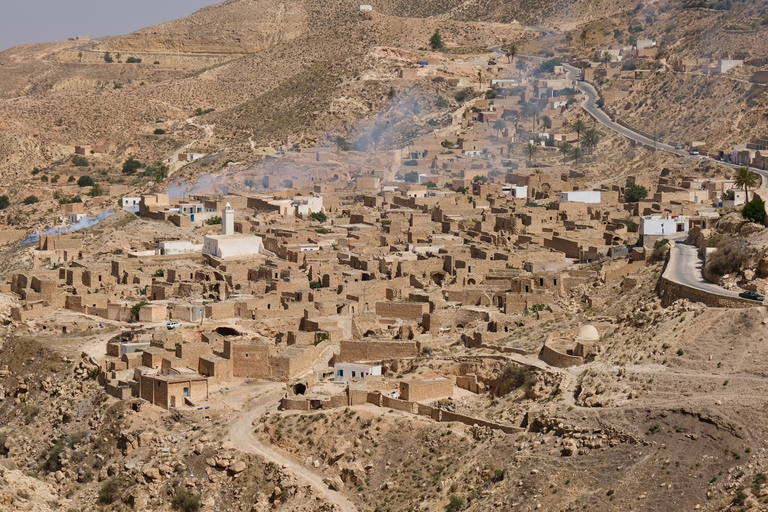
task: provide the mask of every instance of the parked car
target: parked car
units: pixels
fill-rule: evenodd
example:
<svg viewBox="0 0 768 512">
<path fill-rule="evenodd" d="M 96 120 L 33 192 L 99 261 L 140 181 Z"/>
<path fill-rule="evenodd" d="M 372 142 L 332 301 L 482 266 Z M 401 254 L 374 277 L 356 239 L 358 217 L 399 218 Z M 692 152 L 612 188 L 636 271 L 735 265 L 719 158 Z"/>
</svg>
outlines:
<svg viewBox="0 0 768 512">
<path fill-rule="evenodd" d="M 683 149 L 683 146 L 681 144 L 677 144 L 673 147 L 677 150 Z"/>
<path fill-rule="evenodd" d="M 753 291 L 746 291 L 739 293 L 739 297 L 751 300 L 759 301 L 763 301 L 765 297 Z"/>
<path fill-rule="evenodd" d="M 168 330 L 171 330 L 182 325 L 181 322 L 175 321 L 168 321 L 166 325 Z"/>
<path fill-rule="evenodd" d="M 699 155 L 699 151 L 694 149 L 693 149 L 689 151 L 689 154 L 692 155 Z"/>
<path fill-rule="evenodd" d="M 487 65 L 492 66 L 497 64 L 497 62 L 492 60 L 490 60 Z"/>
</svg>

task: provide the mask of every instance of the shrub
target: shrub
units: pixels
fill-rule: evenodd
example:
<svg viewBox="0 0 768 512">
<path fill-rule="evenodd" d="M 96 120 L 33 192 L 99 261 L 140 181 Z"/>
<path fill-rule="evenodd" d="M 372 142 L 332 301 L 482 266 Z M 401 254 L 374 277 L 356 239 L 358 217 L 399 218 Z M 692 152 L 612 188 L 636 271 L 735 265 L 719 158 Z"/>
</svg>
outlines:
<svg viewBox="0 0 768 512">
<path fill-rule="evenodd" d="M 205 221 L 207 225 L 221 225 L 222 223 L 222 217 L 218 216 L 213 216 Z"/>
<path fill-rule="evenodd" d="M 649 259 L 652 262 L 660 261 L 666 259 L 667 254 L 669 250 L 669 240 L 665 238 L 660 240 L 657 240 L 654 245 L 654 249 L 651 254 Z"/>
<path fill-rule="evenodd" d="M 749 221 L 757 223 L 762 223 L 765 216 L 765 202 L 758 198 L 756 198 L 744 204 L 742 211 L 742 216 Z"/>
<path fill-rule="evenodd" d="M 446 99 L 440 95 L 438 95 L 438 97 L 436 101 L 436 107 L 439 108 L 446 108 L 450 105 L 447 99 Z"/>
<path fill-rule="evenodd" d="M 647 197 L 648 193 L 647 189 L 644 187 L 636 184 L 629 187 L 625 190 L 625 198 L 626 202 L 638 202 L 639 200 Z"/>
<path fill-rule="evenodd" d="M 164 277 L 164 270 L 162 269 L 158 269 L 157 271 L 153 273 L 152 277 L 158 278 L 160 277 Z"/>
<path fill-rule="evenodd" d="M 145 164 L 143 164 L 139 161 L 133 158 L 134 157 L 129 157 L 124 163 L 122 168 L 122 172 L 126 174 L 133 174 L 139 169 L 145 167 Z"/>
<path fill-rule="evenodd" d="M 416 166 L 418 165 L 418 161 L 416 160 L 408 160 L 403 162 L 403 165 L 408 166 Z"/>
<path fill-rule="evenodd" d="M 161 63 L 158 61 L 154 61 L 153 65 L 154 63 L 154 65 L 158 65 Z"/>
<path fill-rule="evenodd" d="M 476 175 L 475 177 L 474 175 L 473 182 L 476 183 L 486 183 L 488 182 L 488 178 L 485 176 Z"/>
<path fill-rule="evenodd" d="M 447 512 L 460 512 L 464 507 L 464 499 L 456 495 L 451 495 L 449 499 L 448 505 L 446 505 L 445 510 Z"/>
<path fill-rule="evenodd" d="M 7 209 L 10 205 L 10 201 L 8 196 L 7 195 L 4 195 L 0 196 L 0 210 Z"/>
<path fill-rule="evenodd" d="M 457 102 L 461 103 L 465 101 L 470 97 L 470 92 L 465 89 L 460 91 L 455 94 L 454 98 Z"/>
<path fill-rule="evenodd" d="M 138 318 L 139 314 L 141 308 L 148 304 L 148 302 L 143 300 L 138 303 L 132 306 L 131 309 L 131 315 L 136 318 Z"/>
<path fill-rule="evenodd" d="M 426 184 L 427 188 L 437 188 L 437 184 L 433 182 L 427 182 Z"/>
<path fill-rule="evenodd" d="M 104 192 L 100 184 L 96 183 L 98 184 L 94 184 L 88 194 L 91 197 L 98 197 L 104 195 Z"/>
<path fill-rule="evenodd" d="M 314 212 L 310 214 L 309 213 L 309 217 L 321 223 L 324 223 L 327 219 L 327 215 L 323 212 Z"/>
<path fill-rule="evenodd" d="M 419 179 L 419 173 L 415 171 L 414 171 L 407 173 L 404 175 L 404 179 L 406 182 L 413 183 L 418 183 Z"/>
<path fill-rule="evenodd" d="M 456 189 L 457 194 L 458 193 L 460 193 L 466 195 L 466 194 L 468 191 L 469 190 L 465 187 L 461 186 Z"/>
<path fill-rule="evenodd" d="M 507 364 L 502 370 L 500 378 L 503 384 L 513 389 L 523 388 L 528 389 L 533 386 L 535 380 L 535 376 L 532 371 L 525 367 L 512 364 Z"/>
<path fill-rule="evenodd" d="M 99 492 L 98 502 L 104 504 L 111 504 L 118 500 L 120 491 L 120 482 L 118 478 L 113 478 L 104 482 Z"/>
<path fill-rule="evenodd" d="M 88 161 L 85 157 L 77 155 L 74 155 L 71 160 L 72 164 L 79 167 L 88 167 L 89 165 Z"/>
<path fill-rule="evenodd" d="M 161 128 L 156 128 L 153 133 L 156 135 L 162 135 L 166 133 L 166 131 L 165 130 Z"/>
<path fill-rule="evenodd" d="M 315 290 L 319 289 L 323 287 L 322 283 L 319 281 L 313 281 L 309 283 L 309 285 L 310 289 Z"/>
<path fill-rule="evenodd" d="M 444 44 L 441 35 L 438 30 L 436 30 L 431 37 L 429 42 L 430 46 L 433 50 L 438 50 L 443 48 Z"/>
<path fill-rule="evenodd" d="M 201 507 L 201 501 L 200 496 L 190 492 L 183 486 L 177 486 L 173 501 L 173 505 L 184 512 L 197 512 Z"/>
<path fill-rule="evenodd" d="M 69 183 L 76 181 L 76 178 L 72 175 L 68 178 L 68 182 L 71 182 Z"/>
<path fill-rule="evenodd" d="M 41 182 L 48 182 L 49 180 L 48 176 L 44 175 L 41 178 Z"/>
<path fill-rule="evenodd" d="M 104 56 L 104 61 L 107 63 L 113 63 L 114 61 L 115 60 L 111 57 L 110 52 L 106 52 Z"/>
<path fill-rule="evenodd" d="M 89 176 L 81 176 L 77 181 L 78 186 L 83 187 L 94 186 L 95 183 L 93 179 Z"/>
<path fill-rule="evenodd" d="M 126 59 L 126 63 L 141 63 L 142 59 L 141 58 L 129 57 Z"/>
<path fill-rule="evenodd" d="M 39 199 L 35 196 L 34 195 L 30 195 L 23 200 L 24 205 L 29 205 L 34 204 L 39 202 Z"/>
<path fill-rule="evenodd" d="M 721 239 L 717 246 L 717 250 L 707 257 L 706 266 L 709 271 L 714 274 L 720 276 L 738 271 L 747 259 L 749 255 L 745 240 L 731 237 Z"/>
<path fill-rule="evenodd" d="M 34 176 L 35 175 L 40 174 L 38 173 L 42 172 L 40 168 L 34 167 L 31 174 Z"/>
</svg>

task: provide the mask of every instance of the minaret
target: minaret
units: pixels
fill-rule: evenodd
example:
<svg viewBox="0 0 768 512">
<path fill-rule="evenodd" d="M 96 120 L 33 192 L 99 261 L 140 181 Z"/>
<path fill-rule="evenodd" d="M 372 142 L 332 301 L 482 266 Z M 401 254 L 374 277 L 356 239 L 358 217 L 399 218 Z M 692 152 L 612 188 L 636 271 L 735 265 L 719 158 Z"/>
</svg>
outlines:
<svg viewBox="0 0 768 512">
<path fill-rule="evenodd" d="M 234 210 L 227 201 L 224 211 L 222 221 L 222 235 L 234 235 Z"/>
</svg>

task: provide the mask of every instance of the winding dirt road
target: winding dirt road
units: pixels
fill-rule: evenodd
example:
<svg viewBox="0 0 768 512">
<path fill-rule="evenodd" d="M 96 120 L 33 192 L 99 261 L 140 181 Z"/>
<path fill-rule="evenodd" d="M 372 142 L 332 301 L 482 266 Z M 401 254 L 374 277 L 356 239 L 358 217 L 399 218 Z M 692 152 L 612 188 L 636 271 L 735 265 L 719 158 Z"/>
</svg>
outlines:
<svg viewBox="0 0 768 512">
<path fill-rule="evenodd" d="M 272 462 L 288 468 L 299 478 L 311 486 L 331 503 L 343 512 L 357 512 L 355 505 L 339 492 L 331 490 L 323 481 L 321 476 L 311 471 L 302 465 L 279 453 L 270 447 L 262 444 L 254 434 L 253 422 L 267 411 L 276 409 L 277 403 L 284 393 L 282 385 L 277 389 L 272 385 L 270 390 L 258 399 L 258 405 L 251 409 L 247 410 L 233 422 L 225 440 L 232 442 L 237 449 L 243 452 L 257 454 Z"/>
</svg>

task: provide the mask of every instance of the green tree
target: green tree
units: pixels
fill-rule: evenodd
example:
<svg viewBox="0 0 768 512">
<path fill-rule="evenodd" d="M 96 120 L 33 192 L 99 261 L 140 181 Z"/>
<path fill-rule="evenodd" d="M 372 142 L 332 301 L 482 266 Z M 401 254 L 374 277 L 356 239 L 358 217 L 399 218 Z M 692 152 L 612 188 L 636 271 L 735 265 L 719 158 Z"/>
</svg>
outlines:
<svg viewBox="0 0 768 512">
<path fill-rule="evenodd" d="M 577 165 L 578 165 L 578 161 L 579 159 L 584 157 L 584 153 L 582 149 L 578 147 L 574 147 L 571 151 L 571 152 L 570 156 L 575 160 Z"/>
<path fill-rule="evenodd" d="M 344 137 L 339 135 L 334 139 L 334 143 L 336 147 L 339 151 L 348 151 L 352 148 L 351 147 L 350 143 Z"/>
<path fill-rule="evenodd" d="M 546 116 L 542 116 L 541 120 L 543 124 L 546 129 L 551 129 L 552 125 L 551 119 L 550 117 L 545 115 Z"/>
<path fill-rule="evenodd" d="M 498 119 L 492 125 L 493 129 L 497 132 L 497 138 L 501 137 L 500 136 L 500 133 L 506 128 L 506 124 L 503 120 L 499 119 Z"/>
<path fill-rule="evenodd" d="M 515 66 L 518 71 L 518 76 L 521 77 L 522 73 L 522 72 L 527 70 L 527 63 L 524 61 L 526 60 L 518 59 L 516 62 Z"/>
<path fill-rule="evenodd" d="M 737 171 L 734 177 L 734 186 L 745 189 L 745 192 L 747 201 L 749 201 L 748 190 L 750 188 L 756 188 L 758 185 L 758 176 L 755 172 L 750 171 L 748 167 L 742 166 Z"/>
<path fill-rule="evenodd" d="M 310 289 L 315 290 L 323 288 L 322 282 L 318 281 L 311 281 L 309 284 Z"/>
<path fill-rule="evenodd" d="M 573 39 L 573 35 L 572 32 L 567 32 L 565 35 L 565 41 L 568 47 L 570 47 Z"/>
<path fill-rule="evenodd" d="M 97 183 L 93 185 L 93 186 L 89 192 L 88 195 L 92 197 L 96 197 L 104 195 L 104 192 L 100 184 Z"/>
<path fill-rule="evenodd" d="M 588 30 L 586 29 L 585 29 L 581 32 L 580 37 L 580 38 L 582 45 L 582 47 L 586 46 L 586 42 L 588 34 Z"/>
<path fill-rule="evenodd" d="M 39 200 L 36 196 L 32 195 L 30 195 L 23 200 L 23 204 L 28 205 L 34 204 L 39 202 Z"/>
<path fill-rule="evenodd" d="M 406 182 L 413 183 L 418 183 L 419 181 L 419 173 L 416 171 L 413 171 L 409 172 L 404 175 L 404 179 Z"/>
<path fill-rule="evenodd" d="M 323 223 L 327 220 L 327 216 L 324 212 L 320 211 L 318 212 L 314 212 L 309 214 L 309 217 L 321 223 Z"/>
<path fill-rule="evenodd" d="M 638 202 L 639 200 L 647 197 L 648 193 L 647 189 L 640 185 L 634 184 L 626 189 L 625 190 L 625 202 Z"/>
<path fill-rule="evenodd" d="M 531 166 L 532 160 L 538 151 L 538 147 L 534 144 L 529 142 L 525 149 L 525 152 L 528 159 L 529 167 Z"/>
<path fill-rule="evenodd" d="M 765 202 L 758 198 L 756 198 L 744 204 L 742 211 L 742 216 L 749 221 L 762 224 L 766 214 L 765 207 Z"/>
<path fill-rule="evenodd" d="M 139 161 L 133 158 L 134 157 L 129 157 L 124 163 L 122 168 L 122 172 L 126 174 L 133 174 L 139 169 L 145 167 L 145 164 L 143 164 Z"/>
<path fill-rule="evenodd" d="M 577 133 L 577 137 L 580 142 L 581 137 L 581 133 L 585 131 L 586 130 L 586 126 L 585 122 L 581 119 L 580 118 L 571 125 L 571 129 Z"/>
<path fill-rule="evenodd" d="M 436 29 L 434 33 L 431 37 L 429 41 L 430 47 L 434 50 L 439 50 L 445 47 L 441 35 L 437 29 Z"/>
<path fill-rule="evenodd" d="M 479 88 L 481 91 L 483 87 L 483 77 L 482 70 L 478 70 L 477 73 Z"/>
<path fill-rule="evenodd" d="M 488 182 L 488 178 L 486 176 L 482 176 L 479 175 L 475 176 L 474 175 L 473 182 L 476 183 L 483 183 L 483 184 Z"/>
<path fill-rule="evenodd" d="M 76 181 L 76 180 L 75 176 L 71 175 L 68 179 L 68 183 L 69 181 L 70 183 Z"/>
<path fill-rule="evenodd" d="M 436 101 L 436 107 L 439 108 L 446 108 L 450 106 L 450 105 L 447 99 L 446 99 L 440 95 L 438 95 L 438 97 Z"/>
<path fill-rule="evenodd" d="M 85 175 L 80 177 L 77 181 L 78 186 L 83 187 L 93 186 L 94 184 L 94 180 L 89 176 L 85 176 Z"/>
<path fill-rule="evenodd" d="M 88 160 L 84 157 L 77 155 L 73 155 L 72 159 L 71 160 L 73 164 L 74 165 L 80 167 L 88 167 L 89 165 Z"/>
<path fill-rule="evenodd" d="M 165 130 L 161 128 L 156 128 L 153 133 L 156 135 L 163 135 L 167 132 Z"/>
<path fill-rule="evenodd" d="M 599 133 L 596 128 L 591 128 L 584 131 L 584 136 L 581 144 L 587 153 L 591 155 L 593 151 L 597 146 L 601 138 Z"/>
<path fill-rule="evenodd" d="M 0 210 L 4 210 L 10 206 L 10 201 L 8 196 L 7 195 L 4 195 L 0 196 Z"/>
<path fill-rule="evenodd" d="M 131 315 L 138 320 L 140 309 L 145 306 L 149 304 L 148 303 L 147 301 L 142 300 L 131 307 Z"/>
<path fill-rule="evenodd" d="M 222 223 L 222 217 L 220 216 L 212 216 L 205 221 L 206 225 L 221 225 Z"/>
<path fill-rule="evenodd" d="M 158 184 L 162 182 L 167 178 L 169 173 L 169 168 L 165 165 L 159 164 L 153 168 L 153 178 Z"/>
<path fill-rule="evenodd" d="M 613 60 L 613 58 L 612 54 L 607 51 L 604 51 L 602 55 L 600 60 L 603 65 L 607 68 L 608 64 Z"/>
<path fill-rule="evenodd" d="M 461 186 L 456 189 L 457 194 L 458 193 L 460 193 L 466 195 L 466 194 L 468 191 L 469 190 L 465 187 Z"/>
<path fill-rule="evenodd" d="M 459 512 L 463 509 L 465 504 L 464 499 L 456 495 L 451 495 L 449 499 L 449 503 L 445 507 L 445 512 Z"/>
<path fill-rule="evenodd" d="M 571 151 L 573 146 L 569 143 L 564 141 L 561 145 L 560 149 L 563 155 L 563 163 L 565 163 L 565 159 L 567 154 Z"/>
<path fill-rule="evenodd" d="M 505 55 L 508 59 L 509 63 L 511 64 L 514 58 L 517 54 L 518 53 L 518 49 L 517 45 L 513 44 L 511 45 L 505 49 Z"/>
<path fill-rule="evenodd" d="M 114 61 L 115 60 L 111 57 L 110 52 L 106 52 L 104 55 L 104 61 L 107 63 L 113 63 Z"/>
</svg>

